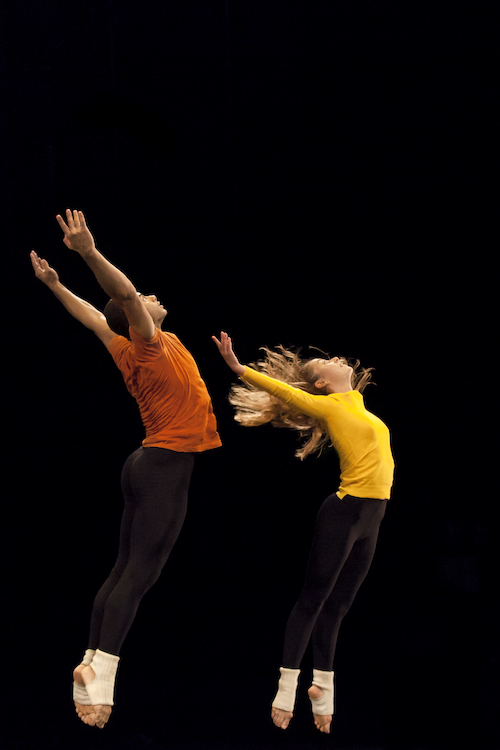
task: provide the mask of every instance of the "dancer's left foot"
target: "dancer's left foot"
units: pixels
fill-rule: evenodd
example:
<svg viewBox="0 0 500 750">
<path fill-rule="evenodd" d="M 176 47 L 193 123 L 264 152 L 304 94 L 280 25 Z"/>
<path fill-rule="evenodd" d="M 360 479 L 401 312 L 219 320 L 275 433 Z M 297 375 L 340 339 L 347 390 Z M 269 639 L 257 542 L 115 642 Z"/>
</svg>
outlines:
<svg viewBox="0 0 500 750">
<path fill-rule="evenodd" d="M 84 723 L 90 726 L 95 726 L 95 714 L 93 706 L 80 703 L 75 697 L 74 701 L 75 709 L 78 716 Z M 75 683 L 86 692 L 85 685 L 82 675 L 82 672 L 86 665 L 82 663 L 75 668 L 73 672 L 73 678 Z"/>
<path fill-rule="evenodd" d="M 99 705 L 84 706 L 83 709 L 89 709 L 88 712 L 84 711 L 83 716 L 79 717 L 87 724 L 91 726 L 96 726 L 99 728 L 103 728 L 109 720 L 112 709 L 111 705 Z M 95 680 L 95 673 L 91 666 L 84 666 L 80 673 L 82 679 L 85 686 L 87 686 Z"/>
<path fill-rule="evenodd" d="M 329 734 L 331 725 L 333 719 L 333 715 L 319 715 L 314 713 L 314 703 L 313 705 L 313 711 L 314 723 L 316 727 L 320 732 Z M 318 700 L 323 697 L 324 691 L 316 685 L 312 685 L 308 690 L 308 694 L 311 701 Z"/>
</svg>

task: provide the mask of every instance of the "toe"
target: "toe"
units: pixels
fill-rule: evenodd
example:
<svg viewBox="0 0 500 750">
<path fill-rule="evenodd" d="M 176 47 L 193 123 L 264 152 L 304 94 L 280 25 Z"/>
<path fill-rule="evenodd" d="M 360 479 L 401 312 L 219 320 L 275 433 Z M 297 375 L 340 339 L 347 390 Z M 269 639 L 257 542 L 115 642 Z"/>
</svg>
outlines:
<svg viewBox="0 0 500 750">
<path fill-rule="evenodd" d="M 332 718 L 331 716 L 314 715 L 314 723 L 316 727 L 320 732 L 330 734 L 330 729 Z"/>
</svg>

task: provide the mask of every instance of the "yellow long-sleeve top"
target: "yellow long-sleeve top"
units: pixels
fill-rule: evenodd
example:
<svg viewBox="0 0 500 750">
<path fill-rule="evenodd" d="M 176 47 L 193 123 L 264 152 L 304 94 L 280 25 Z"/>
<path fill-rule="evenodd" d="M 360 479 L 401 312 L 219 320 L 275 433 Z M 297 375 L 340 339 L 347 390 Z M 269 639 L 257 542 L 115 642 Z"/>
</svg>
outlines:
<svg viewBox="0 0 500 750">
<path fill-rule="evenodd" d="M 245 372 L 240 376 L 242 380 L 268 392 L 302 413 L 322 421 L 339 456 L 341 477 L 337 495 L 341 498 L 348 494 L 356 497 L 385 499 L 389 499 L 394 476 L 394 461 L 391 449 L 389 429 L 383 421 L 365 408 L 362 394 L 358 391 L 353 391 L 323 395 L 314 395 L 267 376 L 247 366 Z"/>
</svg>

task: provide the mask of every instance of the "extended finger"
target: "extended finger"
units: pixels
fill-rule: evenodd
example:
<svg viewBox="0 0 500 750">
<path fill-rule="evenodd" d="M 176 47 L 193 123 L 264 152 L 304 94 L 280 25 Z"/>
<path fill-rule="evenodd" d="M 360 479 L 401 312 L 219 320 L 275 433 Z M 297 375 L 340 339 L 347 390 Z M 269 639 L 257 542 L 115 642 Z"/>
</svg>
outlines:
<svg viewBox="0 0 500 750">
<path fill-rule="evenodd" d="M 86 221 L 83 212 L 79 210 L 78 213 L 79 220 L 82 227 L 87 228 Z"/>
<path fill-rule="evenodd" d="M 56 219 L 59 225 L 66 235 L 69 230 L 69 228 L 60 214 L 58 214 L 57 216 L 56 214 Z"/>
<path fill-rule="evenodd" d="M 66 212 L 67 224 L 70 230 L 74 230 L 74 224 L 72 211 L 70 209 L 66 209 Z"/>
<path fill-rule="evenodd" d="M 75 228 L 80 228 L 80 218 L 79 213 L 81 213 L 77 210 L 74 210 L 73 213 L 73 219 Z"/>
</svg>

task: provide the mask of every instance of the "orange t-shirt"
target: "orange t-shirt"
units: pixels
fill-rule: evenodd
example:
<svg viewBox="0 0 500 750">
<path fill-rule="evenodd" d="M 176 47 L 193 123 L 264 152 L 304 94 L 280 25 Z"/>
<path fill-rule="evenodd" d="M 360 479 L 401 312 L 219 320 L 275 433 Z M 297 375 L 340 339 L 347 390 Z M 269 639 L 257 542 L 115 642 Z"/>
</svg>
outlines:
<svg viewBox="0 0 500 750">
<path fill-rule="evenodd" d="M 121 372 L 128 390 L 137 401 L 147 437 L 141 443 L 146 447 L 159 447 L 181 452 L 200 452 L 221 446 L 210 396 L 193 357 L 174 334 L 156 330 L 152 339 L 146 340 L 130 329 L 131 341 L 118 335 L 112 339 L 108 347 L 115 363 Z"/>
</svg>

